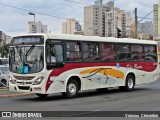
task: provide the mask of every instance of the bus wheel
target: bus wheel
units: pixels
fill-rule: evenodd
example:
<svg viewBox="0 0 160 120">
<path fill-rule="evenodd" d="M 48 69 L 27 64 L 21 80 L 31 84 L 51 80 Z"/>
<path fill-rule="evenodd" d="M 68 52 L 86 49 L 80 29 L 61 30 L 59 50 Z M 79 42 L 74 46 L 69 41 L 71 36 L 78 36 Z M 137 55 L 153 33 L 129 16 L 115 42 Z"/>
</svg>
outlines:
<svg viewBox="0 0 160 120">
<path fill-rule="evenodd" d="M 37 93 L 36 95 L 39 97 L 43 98 L 47 97 L 48 94 L 41 94 Z"/>
<path fill-rule="evenodd" d="M 69 81 L 66 88 L 66 92 L 62 93 L 63 96 L 67 98 L 72 98 L 77 96 L 78 94 L 79 89 L 79 85 L 77 81 L 72 79 L 72 80 Z"/>
<path fill-rule="evenodd" d="M 126 91 L 130 91 L 134 89 L 135 82 L 135 78 L 131 75 L 128 75 L 126 79 L 125 89 Z"/>
</svg>

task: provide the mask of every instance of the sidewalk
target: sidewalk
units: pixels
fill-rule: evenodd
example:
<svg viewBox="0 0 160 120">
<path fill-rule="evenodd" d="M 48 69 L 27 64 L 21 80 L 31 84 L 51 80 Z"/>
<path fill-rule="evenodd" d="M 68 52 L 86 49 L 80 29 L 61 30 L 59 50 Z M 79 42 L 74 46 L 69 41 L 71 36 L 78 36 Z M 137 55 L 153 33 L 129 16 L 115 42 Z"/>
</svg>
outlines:
<svg viewBox="0 0 160 120">
<path fill-rule="evenodd" d="M 24 96 L 33 95 L 31 93 L 27 93 L 15 92 L 9 91 L 9 89 L 8 88 L 4 88 L 0 87 L 0 98 L 4 98 L 13 97 L 20 96 Z"/>
</svg>

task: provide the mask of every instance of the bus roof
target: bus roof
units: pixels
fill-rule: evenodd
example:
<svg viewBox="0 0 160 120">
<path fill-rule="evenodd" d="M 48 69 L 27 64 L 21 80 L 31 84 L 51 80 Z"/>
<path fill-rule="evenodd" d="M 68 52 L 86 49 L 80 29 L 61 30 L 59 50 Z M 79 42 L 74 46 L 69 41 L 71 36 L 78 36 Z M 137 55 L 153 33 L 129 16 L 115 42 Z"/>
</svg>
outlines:
<svg viewBox="0 0 160 120">
<path fill-rule="evenodd" d="M 142 40 L 130 38 L 121 38 L 107 37 L 91 36 L 76 35 L 64 34 L 47 34 L 36 33 L 32 34 L 29 34 L 19 35 L 19 37 L 22 36 L 34 36 L 41 35 L 48 39 L 52 39 L 59 40 L 57 39 L 66 40 L 72 40 L 76 41 L 74 40 L 83 41 L 89 41 L 98 42 L 96 41 L 105 42 L 113 42 L 117 43 L 115 42 L 122 43 L 131 43 L 146 44 L 155 44 L 159 43 L 157 41 L 149 40 Z M 17 35 L 16 37 L 18 37 Z"/>
</svg>

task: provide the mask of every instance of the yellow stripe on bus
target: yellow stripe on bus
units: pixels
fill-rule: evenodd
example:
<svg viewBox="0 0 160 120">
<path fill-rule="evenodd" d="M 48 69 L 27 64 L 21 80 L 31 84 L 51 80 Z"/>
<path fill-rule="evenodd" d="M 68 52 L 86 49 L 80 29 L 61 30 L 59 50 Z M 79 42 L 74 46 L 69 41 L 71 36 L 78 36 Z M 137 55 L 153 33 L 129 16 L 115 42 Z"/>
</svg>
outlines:
<svg viewBox="0 0 160 120">
<path fill-rule="evenodd" d="M 79 73 L 81 74 L 85 74 L 89 73 L 90 75 L 93 74 L 100 73 L 104 75 L 108 75 L 114 77 L 123 79 L 125 75 L 124 74 L 124 73 L 120 71 L 115 69 L 101 68 L 92 68 L 90 69 L 84 70 Z"/>
</svg>

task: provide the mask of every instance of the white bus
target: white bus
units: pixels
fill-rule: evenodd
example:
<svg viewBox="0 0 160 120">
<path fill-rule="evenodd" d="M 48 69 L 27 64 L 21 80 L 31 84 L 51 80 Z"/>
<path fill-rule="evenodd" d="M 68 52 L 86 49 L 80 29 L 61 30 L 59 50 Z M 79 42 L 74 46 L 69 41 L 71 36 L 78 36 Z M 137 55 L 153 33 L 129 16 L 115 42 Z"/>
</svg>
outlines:
<svg viewBox="0 0 160 120">
<path fill-rule="evenodd" d="M 10 78 L 9 87 L 10 91 L 28 92 L 33 93 L 40 97 L 44 97 L 52 93 L 61 93 L 65 96 L 70 98 L 72 97 L 76 97 L 79 91 L 87 90 L 91 89 L 104 90 L 111 87 L 118 87 L 125 90 L 129 91 L 133 90 L 135 85 L 145 84 L 153 82 L 159 78 L 158 69 L 158 53 L 157 42 L 153 41 L 145 40 L 139 40 L 127 38 L 112 38 L 92 36 L 88 36 L 55 34 L 51 35 L 45 34 L 28 34 L 14 37 L 13 38 L 10 44 L 9 55 L 9 60 Z M 54 55 L 54 61 L 52 61 L 52 55 Z"/>
</svg>

